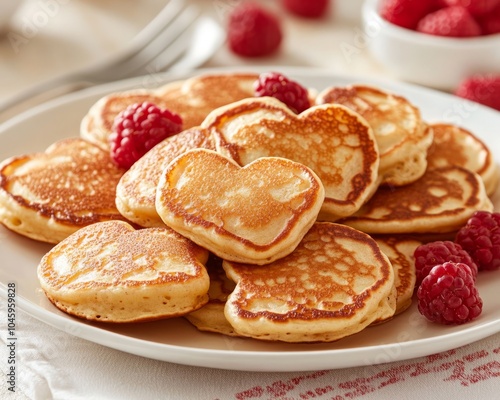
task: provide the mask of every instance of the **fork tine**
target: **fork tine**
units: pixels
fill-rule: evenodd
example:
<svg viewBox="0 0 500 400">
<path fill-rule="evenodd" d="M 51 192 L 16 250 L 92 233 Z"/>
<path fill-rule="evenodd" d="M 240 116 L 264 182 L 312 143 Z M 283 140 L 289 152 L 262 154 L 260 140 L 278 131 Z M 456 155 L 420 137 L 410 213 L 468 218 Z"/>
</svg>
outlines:
<svg viewBox="0 0 500 400">
<path fill-rule="evenodd" d="M 170 45 L 166 48 L 156 57 L 144 67 L 144 73 L 155 73 L 164 71 L 174 64 L 176 64 L 185 53 L 192 51 L 196 48 L 199 50 L 199 45 L 202 40 L 201 34 L 207 34 L 207 17 L 200 16 L 196 19 L 196 23 L 189 27 Z"/>
<path fill-rule="evenodd" d="M 100 80 L 118 79 L 137 74 L 153 61 L 160 54 L 172 51 L 172 58 L 175 60 L 187 46 L 188 40 L 190 36 L 190 29 L 200 14 L 199 10 L 196 6 L 192 5 L 181 10 L 174 20 L 169 24 L 154 38 L 136 54 L 115 67 L 111 70 L 105 70 L 99 77 Z"/>
<path fill-rule="evenodd" d="M 226 39 L 226 33 L 222 26 L 211 17 L 202 15 L 194 27 L 190 41 L 190 45 L 185 50 L 181 57 L 173 62 L 166 63 L 162 56 L 158 57 L 158 61 L 155 66 L 157 67 L 156 73 L 168 69 L 170 71 L 185 71 L 201 65 L 209 59 L 213 54 L 215 49 L 217 49 L 223 44 Z"/>
</svg>

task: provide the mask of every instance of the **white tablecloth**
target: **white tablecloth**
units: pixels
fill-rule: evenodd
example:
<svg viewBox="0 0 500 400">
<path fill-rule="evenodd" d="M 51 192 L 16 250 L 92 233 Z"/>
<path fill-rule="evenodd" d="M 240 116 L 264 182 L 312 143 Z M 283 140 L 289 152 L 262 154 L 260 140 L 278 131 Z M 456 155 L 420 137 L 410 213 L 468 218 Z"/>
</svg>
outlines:
<svg viewBox="0 0 500 400">
<path fill-rule="evenodd" d="M 118 351 L 77 338 L 43 323 L 19 309 L 16 314 L 17 334 L 16 355 L 17 359 L 16 394 L 8 391 L 9 352 L 7 331 L 6 302 L 2 298 L 0 310 L 0 398 L 5 399 L 236 399 L 380 399 L 393 398 L 416 399 L 495 399 L 500 391 L 500 333 L 466 346 L 431 356 L 375 366 L 322 371 L 275 373 L 242 372 L 185 366 L 143 358 Z M 18 33 L 27 40 L 14 42 L 7 37 L 0 38 L 0 99 L 4 99 L 39 81 L 92 62 L 124 45 L 160 8 L 162 1 L 74 0 L 25 0 L 6 32 Z M 287 65 L 325 67 L 335 72 L 387 78 L 393 78 L 370 58 L 362 39 L 357 10 L 352 0 L 338 0 L 331 16 L 319 21 L 308 21 L 282 14 L 285 32 L 285 41 L 279 54 L 265 59 L 251 60 L 240 59 L 222 47 L 204 67 L 250 65 Z M 225 13 L 236 1 L 231 0 L 207 2 L 193 0 L 222 23 Z M 16 268 L 13 264 L 0 268 Z"/>
</svg>

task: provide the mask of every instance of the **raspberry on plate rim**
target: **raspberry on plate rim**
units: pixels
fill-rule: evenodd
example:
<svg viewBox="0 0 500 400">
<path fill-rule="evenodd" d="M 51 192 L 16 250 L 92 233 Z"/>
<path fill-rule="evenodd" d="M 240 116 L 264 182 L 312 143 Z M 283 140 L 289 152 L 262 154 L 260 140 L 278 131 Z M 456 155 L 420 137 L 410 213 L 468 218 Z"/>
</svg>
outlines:
<svg viewBox="0 0 500 400">
<path fill-rule="evenodd" d="M 447 325 L 459 325 L 470 321 L 478 317 L 482 311 L 483 302 L 476 287 L 470 268 L 466 264 L 447 262 L 432 268 L 428 275 L 423 280 L 417 291 L 418 305 L 418 311 L 430 321 Z"/>
</svg>

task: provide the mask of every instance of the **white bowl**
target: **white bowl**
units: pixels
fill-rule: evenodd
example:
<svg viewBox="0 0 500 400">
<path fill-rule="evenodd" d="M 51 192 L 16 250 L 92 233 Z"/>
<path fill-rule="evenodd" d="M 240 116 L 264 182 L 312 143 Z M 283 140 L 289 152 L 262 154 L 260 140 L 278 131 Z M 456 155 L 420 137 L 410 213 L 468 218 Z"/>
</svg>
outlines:
<svg viewBox="0 0 500 400">
<path fill-rule="evenodd" d="M 421 33 L 400 27 L 390 23 L 382 18 L 378 11 L 380 0 L 365 0 L 362 11 L 363 25 L 365 40 L 371 53 L 376 60 L 399 79 L 439 89 L 448 90 L 454 90 L 461 80 L 474 73 L 500 72 L 500 34 L 469 38 L 448 38 Z"/>
</svg>

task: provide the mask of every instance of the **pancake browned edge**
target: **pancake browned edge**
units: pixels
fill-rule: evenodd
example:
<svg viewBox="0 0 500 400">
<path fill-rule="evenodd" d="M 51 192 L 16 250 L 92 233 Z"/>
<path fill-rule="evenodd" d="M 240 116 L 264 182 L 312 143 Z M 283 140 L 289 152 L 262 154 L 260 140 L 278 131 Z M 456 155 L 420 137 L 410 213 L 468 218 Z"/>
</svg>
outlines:
<svg viewBox="0 0 500 400">
<path fill-rule="evenodd" d="M 165 108 L 180 115 L 183 122 L 182 128 L 186 129 L 200 125 L 203 120 L 213 109 L 247 97 L 254 97 L 253 84 L 258 78 L 258 74 L 244 73 L 228 73 L 210 74 L 199 75 L 180 81 L 171 82 L 154 89 L 131 90 L 109 94 L 94 104 L 83 119 L 81 125 L 81 136 L 108 149 L 108 137 L 112 131 L 114 120 L 118 113 L 131 104 L 147 101 L 155 104 L 161 108 Z"/>
<path fill-rule="evenodd" d="M 162 174 L 157 188 L 156 209 L 164 223 L 223 259 L 258 264 L 265 264 L 290 253 L 297 245 L 316 219 L 324 199 L 324 188 L 316 174 L 304 165 L 283 158 L 271 157 L 260 158 L 244 167 L 240 167 L 236 162 L 208 149 L 196 149 L 184 153 L 171 162 Z"/>
<path fill-rule="evenodd" d="M 84 226 L 103 220 L 124 219 L 115 207 L 115 192 L 116 186 L 124 171 L 114 165 L 108 153 L 99 147 L 82 139 L 72 138 L 53 143 L 44 153 L 37 153 L 9 158 L 0 164 L 0 222 L 13 231 L 36 240 L 52 243 L 57 243 Z"/>
<path fill-rule="evenodd" d="M 209 299 L 208 303 L 199 309 L 186 315 L 185 318 L 198 329 L 202 331 L 217 333 L 223 334 L 227 336 L 239 336 L 226 319 L 224 313 L 224 309 L 227 298 L 235 288 L 235 283 L 228 279 L 222 267 L 222 259 L 215 256 L 211 255 L 207 264 L 207 270 L 210 278 Z"/>
<path fill-rule="evenodd" d="M 352 214 L 371 196 L 378 186 L 378 173 L 379 159 L 378 148 L 371 129 L 364 119 L 344 106 L 331 104 L 311 107 L 297 116 L 276 98 L 262 97 L 242 100 L 217 109 L 207 116 L 202 125 L 213 135 L 218 152 L 233 159 L 242 166 L 246 165 L 261 157 L 283 157 L 304 164 L 313 170 L 320 178 L 325 188 L 325 199 L 318 219 L 331 221 Z"/>
<path fill-rule="evenodd" d="M 316 222 L 293 253 L 268 265 L 258 266 L 224 261 L 223 266 L 229 278 L 237 283 L 236 288 L 228 298 L 225 307 L 225 316 L 238 334 L 256 339 L 289 342 L 331 342 L 361 331 L 375 321 L 391 318 L 395 312 L 396 302 L 394 286 L 394 271 L 387 257 L 371 237 L 347 226 L 328 222 Z"/>
<path fill-rule="evenodd" d="M 416 276 L 414 254 L 415 249 L 423 242 L 411 238 L 403 237 L 384 237 L 380 236 L 374 238 L 382 251 L 387 255 L 395 271 L 395 285 L 397 293 L 396 302 L 396 310 L 395 315 L 399 314 L 406 310 L 411 304 L 416 281 Z"/>
<path fill-rule="evenodd" d="M 428 169 L 422 178 L 409 185 L 397 187 L 380 187 L 374 195 L 358 212 L 351 216 L 341 220 L 341 222 L 370 234 L 394 234 L 405 233 L 428 234 L 449 233 L 454 232 L 464 225 L 474 212 L 480 210 L 493 211 L 493 206 L 486 193 L 483 181 L 476 173 L 458 166 L 449 166 L 440 168 Z"/>
<path fill-rule="evenodd" d="M 458 165 L 477 173 L 483 180 L 488 195 L 492 195 L 497 188 L 500 176 L 499 169 L 490 150 L 483 141 L 482 141 L 470 131 L 456 125 L 445 123 L 434 123 L 430 125 L 434 132 L 434 138 L 433 143 L 429 149 L 427 158 L 428 164 L 428 168 L 433 168 L 454 165 Z"/>
<path fill-rule="evenodd" d="M 78 231 L 51 249 L 41 260 L 37 270 L 39 280 L 42 288 L 50 301 L 61 310 L 71 315 L 93 321 L 120 323 L 146 321 L 181 316 L 203 306 L 208 300 L 209 278 L 204 265 L 208 257 L 208 252 L 170 229 L 166 228 L 151 228 L 136 230 L 124 221 L 109 221 L 91 225 Z"/>
<path fill-rule="evenodd" d="M 192 149 L 199 148 L 216 149 L 207 131 L 200 128 L 191 128 L 166 139 L 154 147 L 134 164 L 121 178 L 116 189 L 116 205 L 121 214 L 131 221 L 143 227 L 160 227 L 165 225 L 157 213 L 155 204 L 156 190 L 162 171 L 178 156 Z"/>
<path fill-rule="evenodd" d="M 166 108 L 168 104 L 163 98 L 157 95 L 152 90 L 140 89 L 112 93 L 103 97 L 93 104 L 80 123 L 80 136 L 85 139 L 105 149 L 109 149 L 109 137 L 113 129 L 115 117 L 122 111 L 132 104 L 148 102 L 156 105 L 161 108 Z M 171 90 L 174 90 L 183 83 L 174 81 L 171 85 Z"/>
<path fill-rule="evenodd" d="M 379 148 L 380 156 L 379 176 L 382 184 L 397 185 L 403 185 L 413 182 L 418 179 L 424 174 L 427 164 L 426 158 L 428 149 L 433 139 L 433 131 L 422 121 L 419 109 L 403 97 L 374 87 L 359 84 L 342 87 L 329 87 L 319 93 L 316 100 L 317 104 L 323 104 L 328 103 L 341 104 L 355 111 L 364 117 L 372 128 Z"/>
</svg>

